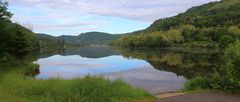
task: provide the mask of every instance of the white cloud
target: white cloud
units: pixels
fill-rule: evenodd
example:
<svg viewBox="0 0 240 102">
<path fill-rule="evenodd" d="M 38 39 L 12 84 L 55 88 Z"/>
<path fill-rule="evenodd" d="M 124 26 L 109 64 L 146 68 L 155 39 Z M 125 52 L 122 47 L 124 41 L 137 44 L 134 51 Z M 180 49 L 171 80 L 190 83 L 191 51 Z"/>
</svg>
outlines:
<svg viewBox="0 0 240 102">
<path fill-rule="evenodd" d="M 69 30 L 73 29 L 84 30 L 95 30 L 98 28 L 96 27 L 97 28 L 91 27 L 85 27 L 93 24 L 95 23 L 70 23 L 70 24 L 68 23 L 66 24 L 49 24 L 51 25 L 47 24 L 34 24 L 34 27 L 38 28 L 38 30 L 45 31 L 50 31 L 61 30 L 59 29 L 64 30 Z"/>
<path fill-rule="evenodd" d="M 193 6 L 197 6 L 206 3 L 214 1 L 220 1 L 218 0 L 8 0 L 10 7 L 16 8 L 14 14 L 15 14 L 13 19 L 15 19 L 18 21 L 26 23 L 26 22 L 32 24 L 34 27 L 34 31 L 47 32 L 47 31 L 60 32 L 60 31 L 64 32 L 68 31 L 72 33 L 73 32 L 93 30 L 96 30 L 102 26 L 108 23 L 106 19 L 102 20 L 98 18 L 94 18 L 97 16 L 112 17 L 135 20 L 137 21 L 151 23 L 157 19 L 172 16 L 185 11 L 189 8 Z"/>
<path fill-rule="evenodd" d="M 47 9 L 45 8 L 61 11 L 80 13 L 91 14 L 106 16 L 120 17 L 130 19 L 132 19 L 144 21 L 151 21 L 151 22 L 157 19 L 164 17 L 172 16 L 184 11 L 190 7 L 199 5 L 213 1 L 220 1 L 218 0 L 9 0 L 10 4 L 14 5 L 18 5 L 25 6 L 32 8 L 36 8 L 38 9 L 42 8 Z"/>
</svg>

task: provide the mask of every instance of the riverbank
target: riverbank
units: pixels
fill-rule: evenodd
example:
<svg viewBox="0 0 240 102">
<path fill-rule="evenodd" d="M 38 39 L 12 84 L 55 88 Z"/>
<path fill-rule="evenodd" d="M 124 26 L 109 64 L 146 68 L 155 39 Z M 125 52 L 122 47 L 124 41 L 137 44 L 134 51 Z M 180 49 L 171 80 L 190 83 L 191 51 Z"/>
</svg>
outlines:
<svg viewBox="0 0 240 102">
<path fill-rule="evenodd" d="M 24 72 L 32 70 L 38 66 L 33 64 L 29 64 L 21 67 L 10 68 L 12 69 L 1 72 L 0 81 L 0 90 L 1 88 L 0 97 L 0 102 L 11 102 L 15 101 L 20 102 L 134 102 L 134 101 L 138 102 L 142 102 L 143 99 L 146 102 L 152 102 L 155 98 L 155 97 L 140 89 L 134 88 L 127 84 L 119 80 L 113 81 L 107 80 L 102 78 L 92 77 L 86 77 L 82 79 L 74 79 L 68 80 L 56 79 L 40 80 L 33 78 L 25 76 Z M 10 67 L 8 66 L 3 69 Z"/>
</svg>

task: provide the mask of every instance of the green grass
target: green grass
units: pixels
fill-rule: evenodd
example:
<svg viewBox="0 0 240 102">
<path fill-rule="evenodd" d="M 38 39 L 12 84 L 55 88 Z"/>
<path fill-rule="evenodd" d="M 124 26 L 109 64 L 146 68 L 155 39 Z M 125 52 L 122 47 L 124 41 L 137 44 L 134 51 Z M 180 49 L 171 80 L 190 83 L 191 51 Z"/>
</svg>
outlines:
<svg viewBox="0 0 240 102">
<path fill-rule="evenodd" d="M 22 67 L 17 67 L 7 71 L 1 72 L 0 79 L 0 102 L 135 102 L 133 101 L 140 102 L 149 102 L 154 101 L 155 97 L 148 93 L 142 90 L 137 88 L 133 88 L 129 85 L 125 83 L 120 80 L 112 81 L 97 77 L 87 77 L 80 79 L 62 80 L 64 79 L 55 79 L 41 80 L 25 76 L 23 73 L 32 69 L 32 68 L 37 66 L 33 64 L 29 65 Z"/>
</svg>

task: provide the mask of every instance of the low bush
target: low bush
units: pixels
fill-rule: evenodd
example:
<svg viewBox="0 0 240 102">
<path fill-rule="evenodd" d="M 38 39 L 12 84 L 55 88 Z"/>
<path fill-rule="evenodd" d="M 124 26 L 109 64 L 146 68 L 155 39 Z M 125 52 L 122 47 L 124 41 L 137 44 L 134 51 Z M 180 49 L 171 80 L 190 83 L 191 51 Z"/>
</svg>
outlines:
<svg viewBox="0 0 240 102">
<path fill-rule="evenodd" d="M 227 93 L 240 94 L 240 41 L 238 41 L 233 44 L 231 44 L 225 49 L 224 53 L 224 57 L 223 57 L 225 62 L 224 63 L 218 71 L 213 74 L 206 76 L 200 76 L 189 81 L 185 84 L 185 90 L 190 90 L 207 89 L 220 90 L 225 92 Z"/>
</svg>

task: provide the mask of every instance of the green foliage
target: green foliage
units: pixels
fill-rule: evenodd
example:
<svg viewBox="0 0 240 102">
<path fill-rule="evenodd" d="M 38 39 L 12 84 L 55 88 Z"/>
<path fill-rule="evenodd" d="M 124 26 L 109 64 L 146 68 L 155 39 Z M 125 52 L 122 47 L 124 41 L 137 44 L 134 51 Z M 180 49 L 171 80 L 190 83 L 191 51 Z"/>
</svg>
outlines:
<svg viewBox="0 0 240 102">
<path fill-rule="evenodd" d="M 1 34 L 0 39 L 0 59 L 1 61 L 2 57 L 6 56 L 8 48 L 7 50 L 7 48 L 9 40 L 8 38 L 12 37 L 8 34 L 8 30 L 7 26 L 10 21 L 10 19 L 12 15 L 11 13 L 7 11 L 7 8 L 8 4 L 4 2 L 0 1 L 0 36 Z"/>
<path fill-rule="evenodd" d="M 194 44 L 190 42 L 194 42 L 195 46 L 197 46 L 201 44 L 202 43 L 195 43 L 198 42 L 209 42 L 205 45 L 208 46 L 208 44 L 216 43 L 216 47 L 220 43 L 221 47 L 225 47 L 229 44 L 233 43 L 234 42 L 240 38 L 240 32 L 239 28 L 235 26 L 225 27 L 221 27 L 203 28 L 195 27 L 191 25 L 182 25 L 177 28 L 166 31 L 162 31 L 150 32 L 145 34 L 133 35 L 128 35 L 124 36 L 113 43 L 115 45 L 117 45 L 125 47 L 148 47 L 152 48 L 153 47 L 157 48 L 167 46 L 172 46 L 178 44 L 184 44 L 182 45 L 192 44 Z"/>
<path fill-rule="evenodd" d="M 234 38 L 232 36 L 228 35 L 223 35 L 225 36 L 221 36 L 219 40 L 219 44 L 220 43 L 222 47 L 224 47 L 231 43 L 235 42 Z"/>
<path fill-rule="evenodd" d="M 11 42 L 10 54 L 11 54 L 17 58 L 21 65 L 22 62 L 29 53 L 30 51 L 29 47 L 30 47 L 29 43 L 26 38 L 25 36 L 26 36 L 24 32 L 22 31 L 20 27 L 19 27 L 16 33 L 16 35 L 12 43 Z"/>
<path fill-rule="evenodd" d="M 196 91 L 206 89 L 208 89 L 221 90 L 222 86 L 221 87 L 222 82 L 221 84 L 221 78 L 219 74 L 215 73 L 216 74 L 212 74 L 204 76 L 200 76 L 193 78 L 195 79 L 191 79 L 191 80 L 186 82 L 185 85 L 184 90 L 189 91 Z"/>
<path fill-rule="evenodd" d="M 190 91 L 202 90 L 203 89 L 202 84 L 203 83 L 205 82 L 202 82 L 206 80 L 202 77 L 195 77 L 197 78 L 192 79 L 194 80 L 188 81 L 184 84 L 184 90 L 192 90 Z"/>
<path fill-rule="evenodd" d="M 239 39 L 240 37 L 240 29 L 236 26 L 232 26 L 228 28 L 228 31 L 230 34 L 231 35 L 235 38 Z"/>
<path fill-rule="evenodd" d="M 163 40 L 165 42 L 168 44 L 180 43 L 183 42 L 183 38 L 182 33 L 178 30 L 170 30 L 168 31 L 164 34 L 162 34 Z"/>
<path fill-rule="evenodd" d="M 153 23 L 147 30 L 152 31 L 168 30 L 171 29 L 175 28 L 181 25 L 185 25 L 187 24 L 192 25 L 198 27 L 220 27 L 227 26 L 238 25 L 239 27 L 240 19 L 238 18 L 239 14 L 239 9 L 240 1 L 238 0 L 223 0 L 220 2 L 215 2 L 206 4 L 201 6 L 195 7 L 192 8 L 187 11 L 176 16 L 158 20 Z"/>
<path fill-rule="evenodd" d="M 183 37 L 180 31 L 178 30 L 168 30 L 170 31 L 153 32 L 148 34 L 142 35 L 138 35 L 132 36 L 134 35 L 128 36 L 124 36 L 115 42 L 114 43 L 115 45 L 119 45 L 125 47 L 156 47 L 161 47 L 170 44 L 179 43 L 183 42 Z"/>
<path fill-rule="evenodd" d="M 238 41 L 233 44 L 230 44 L 229 47 L 226 48 L 224 52 L 224 59 L 225 63 L 222 66 L 220 70 L 213 74 L 208 76 L 204 76 L 196 78 L 190 81 L 186 84 L 186 90 L 193 90 L 201 88 L 208 89 L 221 90 L 228 93 L 240 94 L 240 54 L 240 41 Z"/>
<path fill-rule="evenodd" d="M 237 83 L 237 80 L 239 84 L 240 82 L 240 41 L 238 41 L 235 43 L 230 45 L 225 51 L 224 56 L 225 62 L 224 71 L 227 78 L 231 81 L 236 81 Z M 240 88 L 240 83 L 239 86 Z"/>
<path fill-rule="evenodd" d="M 240 10 L 240 0 L 221 0 L 223 1 L 210 3 L 200 6 L 191 8 L 185 12 L 172 17 L 160 19 L 156 21 L 149 27 L 147 29 L 127 34 L 124 38 L 112 43 L 113 44 L 126 47 L 162 47 L 167 45 L 186 44 L 190 42 L 205 41 L 212 42 L 216 42 L 222 46 L 220 47 L 225 47 L 229 44 L 234 42 L 239 39 L 240 31 L 238 27 L 240 26 L 239 12 Z M 151 38 L 157 38 L 162 41 L 150 41 L 146 43 L 148 44 L 135 45 L 135 43 L 144 42 L 147 38 L 142 37 L 148 37 L 149 40 L 154 40 Z M 159 42 L 161 42 L 160 46 L 159 46 Z M 197 47 L 200 44 L 196 44 Z"/>
<path fill-rule="evenodd" d="M 195 39 L 191 39 L 194 37 L 197 32 L 197 28 L 191 25 L 185 25 L 181 27 L 183 35 L 185 42 L 193 41 Z"/>
<path fill-rule="evenodd" d="M 64 49 L 68 47 L 79 47 L 87 45 L 101 45 L 108 44 L 108 43 L 121 37 L 122 35 L 119 34 L 118 36 L 117 34 L 115 35 L 106 33 L 98 32 L 90 32 L 86 33 L 83 33 L 77 36 L 65 36 L 65 35 L 57 37 L 52 36 L 45 34 L 37 34 L 38 39 L 41 52 L 42 51 L 57 50 Z"/>
<path fill-rule="evenodd" d="M 16 69 L 0 76 L 0 88 L 4 87 L 4 92 L 7 94 L 11 94 L 12 96 L 28 100 L 31 102 L 132 102 L 145 99 L 150 101 L 155 99 L 153 96 L 140 89 L 134 88 L 127 84 L 119 80 L 112 81 L 101 78 L 93 77 L 86 77 L 82 79 L 71 79 L 67 80 L 55 79 L 37 80 L 37 79 L 25 76 L 23 73 L 32 69 L 32 70 L 37 67 L 34 65 L 28 65 L 24 66 L 21 66 L 21 68 L 14 68 Z"/>
<path fill-rule="evenodd" d="M 6 10 L 8 10 L 7 6 L 8 8 L 8 3 L 6 2 L 2 2 L 4 1 L 0 0 L 0 21 L 10 21 L 10 19 L 12 16 L 12 14 L 11 13 Z"/>
<path fill-rule="evenodd" d="M 57 37 L 49 36 L 51 35 L 41 34 L 37 34 L 38 44 L 39 48 L 39 52 L 51 52 L 56 51 L 60 50 L 58 51 L 63 51 L 65 49 L 66 45 L 65 40 Z"/>
<path fill-rule="evenodd" d="M 108 43 L 109 42 L 117 39 L 122 36 L 120 35 L 114 34 L 116 35 L 106 33 L 98 32 L 89 32 L 81 34 L 78 36 L 78 41 L 81 41 L 77 43 L 80 43 L 84 45 L 99 44 L 99 45 Z"/>
<path fill-rule="evenodd" d="M 20 57 L 20 55 L 25 56 L 25 53 L 29 51 L 24 50 L 21 50 L 20 47 L 23 49 L 28 45 L 28 46 L 27 50 L 31 51 L 31 52 L 35 50 L 36 48 L 36 37 L 34 33 L 26 28 L 23 27 L 18 24 L 12 23 L 10 19 L 12 15 L 8 10 L 7 12 L 8 3 L 4 2 L 1 0 L 0 1 L 0 39 L 0 62 L 3 61 L 9 60 L 11 56 L 9 55 L 14 55 L 11 57 Z M 21 30 L 22 34 L 24 33 L 24 36 L 22 35 L 17 31 Z M 16 54 L 16 52 L 21 52 L 21 54 Z M 19 44 L 16 43 L 19 42 Z M 24 44 L 25 42 L 26 46 Z"/>
</svg>

